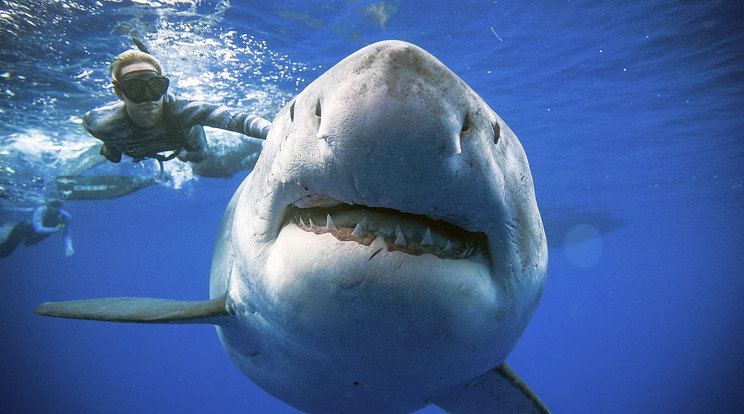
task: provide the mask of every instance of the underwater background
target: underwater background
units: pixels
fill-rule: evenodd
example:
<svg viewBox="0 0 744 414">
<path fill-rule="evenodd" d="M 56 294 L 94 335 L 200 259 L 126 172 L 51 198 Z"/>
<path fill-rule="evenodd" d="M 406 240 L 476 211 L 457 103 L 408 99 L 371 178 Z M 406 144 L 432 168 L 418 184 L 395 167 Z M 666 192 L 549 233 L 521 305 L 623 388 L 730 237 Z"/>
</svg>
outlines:
<svg viewBox="0 0 744 414">
<path fill-rule="evenodd" d="M 98 142 L 82 130 L 81 114 L 115 98 L 108 86 L 107 67 L 113 56 L 133 46 L 129 36 L 141 37 L 164 65 L 173 89 L 182 97 L 220 103 L 270 118 L 299 91 L 345 56 L 374 41 L 399 38 L 425 48 L 467 82 L 510 126 L 526 149 L 550 246 L 548 283 L 536 315 L 507 361 L 554 413 L 732 413 L 744 407 L 744 159 L 744 6 L 738 1 L 334 1 L 208 1 L 152 0 L 80 1 L 0 0 L 0 225 L 27 219 L 42 199 L 56 193 L 55 177 L 80 172 L 81 157 Z M 293 413 L 298 412 L 259 389 L 230 362 L 211 326 L 147 326 L 64 320 L 35 316 L 33 308 L 44 301 L 114 296 L 142 296 L 192 300 L 207 299 L 211 255 L 224 207 L 249 170 L 227 178 L 196 177 L 187 165 L 172 160 L 165 168 L 173 179 L 115 199 L 64 202 L 71 216 L 75 255 L 66 258 L 59 234 L 33 247 L 21 247 L 0 262 L 0 411 L 7 413 Z M 93 166 L 85 174 L 154 177 L 158 164 L 124 162 Z M 234 135 L 208 129 L 210 140 L 236 139 Z M 432 406 L 419 412 L 443 412 Z"/>
</svg>

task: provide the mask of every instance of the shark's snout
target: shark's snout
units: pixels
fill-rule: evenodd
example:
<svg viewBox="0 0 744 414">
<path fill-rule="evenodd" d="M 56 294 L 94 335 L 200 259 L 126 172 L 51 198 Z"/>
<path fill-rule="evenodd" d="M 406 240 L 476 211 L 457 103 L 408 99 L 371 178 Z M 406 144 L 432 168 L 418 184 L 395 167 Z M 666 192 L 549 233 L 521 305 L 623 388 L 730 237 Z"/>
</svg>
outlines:
<svg viewBox="0 0 744 414">
<path fill-rule="evenodd" d="M 443 159 L 462 153 L 461 141 L 471 137 L 480 119 L 490 127 L 491 121 L 479 100 L 469 98 L 462 100 L 461 88 L 468 87 L 440 62 L 431 60 L 431 56 L 416 46 L 399 42 L 389 48 L 381 47 L 368 55 L 357 57 L 355 75 L 347 76 L 334 83 L 306 90 L 298 99 L 297 107 L 304 106 L 303 112 L 314 114 L 318 122 L 316 138 L 327 142 L 331 149 L 342 150 L 347 147 L 354 151 L 363 148 L 373 157 L 379 157 L 381 162 L 408 149 L 423 157 Z M 402 154 L 397 160 L 411 165 L 411 155 Z"/>
</svg>

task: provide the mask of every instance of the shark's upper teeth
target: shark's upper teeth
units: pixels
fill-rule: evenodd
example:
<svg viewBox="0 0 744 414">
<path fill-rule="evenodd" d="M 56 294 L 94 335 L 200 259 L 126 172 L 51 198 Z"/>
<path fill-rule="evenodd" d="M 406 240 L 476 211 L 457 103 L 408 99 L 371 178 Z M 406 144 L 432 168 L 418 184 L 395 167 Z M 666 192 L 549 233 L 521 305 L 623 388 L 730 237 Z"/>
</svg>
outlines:
<svg viewBox="0 0 744 414">
<path fill-rule="evenodd" d="M 433 245 L 432 241 L 431 232 L 429 228 L 427 228 L 421 243 L 424 246 L 429 245 L 429 246 Z"/>
<path fill-rule="evenodd" d="M 413 255 L 432 254 L 445 259 L 464 259 L 479 253 L 486 237 L 481 233 L 474 233 L 456 229 L 452 225 L 444 224 L 419 216 L 396 212 L 392 210 L 347 206 L 346 208 L 317 208 L 304 209 L 292 207 L 288 213 L 292 221 L 301 229 L 319 234 L 329 233 L 339 240 L 346 241 L 354 241 L 368 246 L 378 237 L 389 251 L 399 251 Z"/>
<path fill-rule="evenodd" d="M 403 233 L 399 225 L 397 225 L 396 228 L 396 238 L 394 244 L 398 246 L 406 246 L 407 244 Z"/>
</svg>

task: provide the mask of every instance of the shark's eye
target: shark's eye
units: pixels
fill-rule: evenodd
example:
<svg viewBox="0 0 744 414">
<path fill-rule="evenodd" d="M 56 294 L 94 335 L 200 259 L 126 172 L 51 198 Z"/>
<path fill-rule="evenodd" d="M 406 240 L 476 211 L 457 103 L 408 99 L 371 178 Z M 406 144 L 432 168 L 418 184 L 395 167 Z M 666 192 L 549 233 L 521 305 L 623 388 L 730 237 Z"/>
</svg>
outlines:
<svg viewBox="0 0 744 414">
<path fill-rule="evenodd" d="M 494 122 L 493 126 L 494 136 L 494 144 L 498 144 L 498 143 L 500 136 L 500 127 L 498 123 L 499 122 Z"/>
<path fill-rule="evenodd" d="M 315 113 L 316 116 L 320 118 L 321 116 L 321 105 L 319 99 L 316 104 Z"/>
<path fill-rule="evenodd" d="M 290 114 L 290 120 L 293 121 L 294 119 L 294 113 L 295 105 L 295 101 L 293 101 L 291 105 L 289 110 Z"/>
</svg>

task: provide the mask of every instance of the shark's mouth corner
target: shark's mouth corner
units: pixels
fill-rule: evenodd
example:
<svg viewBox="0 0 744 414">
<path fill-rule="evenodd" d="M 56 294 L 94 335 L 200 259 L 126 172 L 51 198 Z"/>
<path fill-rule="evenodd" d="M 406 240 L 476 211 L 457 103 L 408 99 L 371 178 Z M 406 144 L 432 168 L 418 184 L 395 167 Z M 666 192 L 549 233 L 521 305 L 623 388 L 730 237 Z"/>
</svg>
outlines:
<svg viewBox="0 0 744 414">
<path fill-rule="evenodd" d="M 432 219 L 424 215 L 411 214 L 391 209 L 336 202 L 330 202 L 308 207 L 294 204 L 287 207 L 282 227 L 294 225 L 307 232 L 318 234 L 330 234 L 340 241 L 354 242 L 368 246 L 376 239 L 382 242 L 388 251 L 397 251 L 416 256 L 431 254 L 441 259 L 454 260 L 466 259 L 481 254 L 487 255 L 487 238 L 484 233 L 468 231 L 445 221 Z"/>
</svg>

